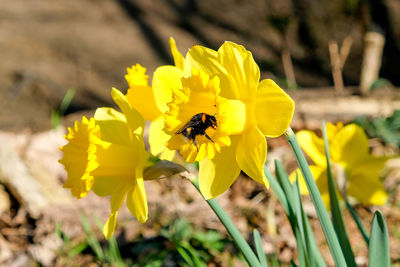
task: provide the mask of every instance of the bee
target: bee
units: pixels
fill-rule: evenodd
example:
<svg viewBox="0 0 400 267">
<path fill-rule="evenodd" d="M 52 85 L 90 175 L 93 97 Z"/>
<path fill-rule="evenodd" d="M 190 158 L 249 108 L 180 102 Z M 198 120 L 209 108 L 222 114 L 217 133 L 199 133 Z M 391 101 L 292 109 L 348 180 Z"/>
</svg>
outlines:
<svg viewBox="0 0 400 267">
<path fill-rule="evenodd" d="M 196 142 L 196 136 L 201 135 L 203 135 L 208 139 L 214 143 L 214 142 L 211 138 L 206 132 L 206 130 L 210 127 L 214 129 L 216 129 L 217 125 L 216 117 L 205 113 L 199 113 L 195 115 L 194 115 L 180 130 L 175 133 L 177 134 L 181 134 L 187 138 L 191 140 L 196 147 L 198 152 L 199 149 Z"/>
</svg>

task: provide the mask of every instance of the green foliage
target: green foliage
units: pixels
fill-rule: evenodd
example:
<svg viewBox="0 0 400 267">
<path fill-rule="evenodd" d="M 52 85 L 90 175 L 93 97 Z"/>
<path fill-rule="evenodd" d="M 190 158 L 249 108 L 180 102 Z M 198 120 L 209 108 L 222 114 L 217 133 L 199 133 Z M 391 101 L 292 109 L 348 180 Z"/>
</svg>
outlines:
<svg viewBox="0 0 400 267">
<path fill-rule="evenodd" d="M 101 265 L 113 264 L 111 266 L 135 266 L 139 267 L 144 266 L 148 267 L 167 266 L 193 266 L 206 267 L 208 263 L 214 261 L 218 257 L 226 250 L 233 247 L 232 242 L 214 230 L 204 231 L 194 230 L 192 225 L 186 219 L 177 219 L 159 231 L 158 235 L 152 238 L 145 239 L 141 238 L 131 242 L 126 245 L 128 252 L 122 253 L 119 248 L 116 239 L 112 237 L 104 243 L 100 241 L 93 232 L 89 222 L 86 216 L 82 215 L 81 220 L 83 229 L 86 235 L 84 239 L 76 241 L 70 239 L 61 229 L 61 224 L 57 224 L 55 229 L 57 236 L 62 240 L 63 245 L 59 252 L 65 262 L 69 262 L 75 257 L 80 254 L 91 254 L 95 262 Z M 96 219 L 97 228 L 102 229 L 102 223 Z"/>
<path fill-rule="evenodd" d="M 330 155 L 329 148 L 328 139 L 325 122 L 324 121 L 322 129 L 325 148 L 325 153 L 327 164 L 328 188 L 329 189 L 330 205 L 333 225 L 340 244 L 342 248 L 345 258 L 347 265 L 353 267 L 357 266 L 353 252 L 350 243 L 347 232 L 345 227 L 342 213 L 340 207 L 336 189 L 334 179 L 331 168 L 330 161 Z"/>
<path fill-rule="evenodd" d="M 277 194 L 278 198 L 283 206 L 287 217 L 289 221 L 296 239 L 297 248 L 299 257 L 299 262 L 300 266 L 326 266 L 316 244 L 314 235 L 313 233 L 307 217 L 303 210 L 301 197 L 299 191 L 298 182 L 290 183 L 288 176 L 282 165 L 277 161 L 275 161 L 275 165 L 277 180 L 271 175 L 266 167 L 264 168 L 266 176 L 270 183 L 272 189 Z M 274 266 L 273 261 L 270 265 Z"/>
<path fill-rule="evenodd" d="M 63 98 L 59 107 L 57 110 L 53 110 L 51 114 L 51 118 L 52 128 L 54 129 L 58 127 L 60 123 L 61 117 L 63 117 L 64 116 L 66 111 L 70 105 L 75 95 L 75 90 L 70 88 L 67 91 Z"/>
<path fill-rule="evenodd" d="M 332 222 L 324 214 L 326 210 L 320 194 L 295 136 L 291 130 L 287 134 L 287 138 L 295 155 L 311 196 L 329 245 L 333 258 L 338 266 L 357 266 L 347 233 L 338 199 L 332 172 L 330 167 L 329 150 L 326 131 L 324 122 L 323 131 L 327 161 L 328 183 L 332 216 Z M 281 164 L 276 161 L 275 166 L 277 179 L 274 178 L 265 167 L 265 172 L 271 186 L 281 203 L 289 220 L 296 239 L 299 259 L 299 266 L 326 266 L 320 254 L 311 228 L 306 215 L 303 210 L 298 183 L 298 178 L 294 183 L 290 184 L 288 176 Z M 371 238 L 367 236 L 366 231 L 357 214 L 348 202 L 344 195 L 346 204 L 361 233 L 369 246 L 369 252 L 370 266 L 390 266 L 390 260 L 389 237 L 386 223 L 382 215 L 378 210 L 375 214 L 371 229 Z M 296 266 L 292 262 L 290 266 Z"/>
<path fill-rule="evenodd" d="M 146 239 L 140 239 L 132 243 L 131 248 L 131 257 L 138 259 L 133 266 L 201 266 L 207 266 L 207 263 L 212 261 L 226 249 L 228 245 L 233 245 L 230 241 L 217 232 L 212 230 L 206 231 L 202 231 L 194 230 L 192 225 L 186 219 L 177 219 L 162 229 L 157 237 Z"/>
<path fill-rule="evenodd" d="M 323 230 L 329 247 L 333 258 L 337 266 L 347 266 L 340 244 L 329 216 L 323 201 L 320 193 L 301 148 L 293 131 L 291 129 L 286 133 L 286 137 L 294 153 L 300 169 L 302 173 L 309 192 L 310 196 L 315 208 Z"/>
<path fill-rule="evenodd" d="M 387 226 L 385 221 L 382 215 L 379 211 L 376 211 L 372 222 L 370 238 L 369 251 L 369 266 L 374 267 L 390 267 L 390 253 L 389 238 Z"/>
<path fill-rule="evenodd" d="M 63 241 L 63 245 L 59 252 L 60 254 L 65 256 L 68 262 L 79 254 L 85 253 L 92 253 L 96 262 L 102 265 L 105 264 L 111 264 L 114 266 L 127 266 L 122 258 L 116 241 L 114 237 L 112 237 L 108 240 L 108 244 L 102 245 L 92 230 L 89 221 L 85 215 L 81 215 L 81 221 L 83 229 L 86 235 L 84 240 L 79 242 L 73 241 L 61 230 L 61 224 L 58 223 L 55 230 L 58 237 Z M 102 227 L 98 221 L 97 223 L 100 230 Z"/>
<path fill-rule="evenodd" d="M 253 233 L 255 246 L 256 248 L 257 256 L 259 260 L 262 267 L 268 267 L 267 259 L 263 250 L 261 237 L 259 232 L 257 231 L 259 230 L 254 229 Z"/>
<path fill-rule="evenodd" d="M 361 116 L 357 118 L 354 122 L 364 128 L 366 132 L 369 137 L 377 138 L 381 139 L 384 143 L 396 145 L 396 146 L 400 147 L 400 110 L 395 110 L 391 116 L 384 118 L 379 118 L 369 119 L 365 116 Z"/>
</svg>

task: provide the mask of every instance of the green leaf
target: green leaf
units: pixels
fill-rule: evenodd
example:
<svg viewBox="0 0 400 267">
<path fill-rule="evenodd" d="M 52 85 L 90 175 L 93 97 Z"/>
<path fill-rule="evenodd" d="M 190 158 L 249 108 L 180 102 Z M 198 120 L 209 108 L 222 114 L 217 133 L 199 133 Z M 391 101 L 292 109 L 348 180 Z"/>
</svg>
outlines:
<svg viewBox="0 0 400 267">
<path fill-rule="evenodd" d="M 346 201 L 346 206 L 350 213 L 358 228 L 362 235 L 365 242 L 366 242 L 367 246 L 369 245 L 369 237 L 367 233 L 367 231 L 364 226 L 362 222 L 359 218 L 357 213 L 348 201 L 346 198 L 345 203 Z"/>
<path fill-rule="evenodd" d="M 384 218 L 380 211 L 376 211 L 372 222 L 370 238 L 369 247 L 369 267 L 390 267 L 390 253 L 389 238 L 387 226 Z"/>
<path fill-rule="evenodd" d="M 308 219 L 303 209 L 302 203 L 297 174 L 296 176 L 296 181 L 293 185 L 293 191 L 297 200 L 298 205 L 296 213 L 301 216 L 297 216 L 298 224 L 301 225 L 304 238 L 305 242 L 304 247 L 307 258 L 306 257 L 307 263 L 311 266 L 315 266 L 322 267 L 326 266 L 326 265 L 321 255 L 318 247 L 316 243 L 314 235 Z M 303 267 L 304 265 L 299 264 Z"/>
<path fill-rule="evenodd" d="M 262 267 L 268 267 L 268 265 L 265 253 L 264 254 L 261 237 L 259 231 L 256 229 L 254 229 L 253 232 L 254 239 L 257 255 L 259 260 Z"/>
<path fill-rule="evenodd" d="M 277 180 L 272 176 L 267 167 L 267 166 L 264 165 L 264 172 L 268 180 L 270 185 L 277 196 L 280 202 L 284 209 L 287 216 L 289 217 L 289 204 L 287 199 L 285 193 L 281 187 L 281 186 Z"/>
<path fill-rule="evenodd" d="M 81 216 L 81 220 L 83 228 L 87 236 L 87 242 L 99 260 L 104 260 L 105 258 L 104 253 L 100 244 L 98 240 L 92 232 L 91 229 L 90 224 L 86 216 L 82 214 Z"/>
<path fill-rule="evenodd" d="M 335 262 L 336 266 L 347 266 L 341 247 L 330 219 L 315 181 L 312 175 L 309 167 L 301 148 L 293 131 L 289 128 L 285 134 L 289 144 L 290 145 L 295 156 L 306 183 L 310 196 L 315 208 L 328 243 L 333 258 Z"/>
<path fill-rule="evenodd" d="M 352 267 L 356 267 L 355 258 L 351 247 L 346 229 L 344 224 L 343 217 L 339 204 L 339 200 L 338 199 L 334 181 L 331 169 L 330 160 L 330 155 L 329 146 L 326 128 L 326 124 L 324 121 L 322 124 L 322 129 L 325 148 L 325 153 L 327 161 L 327 169 L 328 187 L 330 200 L 330 204 L 333 224 L 335 230 L 344 255 L 348 266 Z"/>
<path fill-rule="evenodd" d="M 223 209 L 219 204 L 216 199 L 205 200 L 217 216 L 228 232 L 234 241 L 238 248 L 243 254 L 248 264 L 252 267 L 260 267 L 260 263 L 257 257 L 252 250 L 249 245 L 236 227 L 232 221 Z M 197 181 L 192 181 L 192 183 L 201 195 L 201 193 Z"/>
</svg>

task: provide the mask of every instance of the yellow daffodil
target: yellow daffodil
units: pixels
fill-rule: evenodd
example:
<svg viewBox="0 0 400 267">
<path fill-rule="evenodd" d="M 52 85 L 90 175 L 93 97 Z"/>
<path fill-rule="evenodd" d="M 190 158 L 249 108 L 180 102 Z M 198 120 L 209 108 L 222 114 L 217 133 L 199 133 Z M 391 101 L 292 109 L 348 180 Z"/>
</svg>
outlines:
<svg viewBox="0 0 400 267">
<path fill-rule="evenodd" d="M 142 114 L 145 120 L 152 121 L 150 127 L 149 134 L 150 152 L 154 155 L 159 155 L 161 159 L 172 160 L 175 155 L 175 151 L 168 150 L 165 145 L 170 136 L 164 132 L 164 118 L 162 115 L 166 110 L 167 108 L 163 101 L 159 101 L 161 99 L 167 98 L 170 102 L 172 98 L 172 87 L 175 87 L 178 81 L 180 84 L 181 71 L 178 70 L 174 71 L 174 76 L 169 76 L 171 72 L 169 69 L 173 66 L 165 66 L 158 68 L 154 74 L 152 84 L 153 88 L 148 85 L 148 81 L 149 77 L 146 73 L 146 69 L 138 64 L 128 69 L 125 78 L 129 86 L 126 96 L 130 104 Z M 162 90 L 157 90 L 161 84 L 163 86 Z M 170 86 L 165 86 L 166 83 Z"/>
<path fill-rule="evenodd" d="M 344 126 L 341 122 L 336 125 L 329 123 L 327 125 L 327 134 L 330 151 L 330 156 L 333 174 L 338 191 L 342 194 L 353 197 L 359 202 L 364 204 L 381 205 L 387 201 L 387 194 L 381 181 L 379 175 L 389 157 L 380 157 L 374 156 L 369 153 L 368 140 L 363 128 L 355 124 L 351 124 Z M 298 140 L 302 148 L 315 164 L 310 166 L 311 171 L 319 189 L 325 204 L 329 209 L 330 205 L 327 177 L 326 159 L 323 139 L 318 137 L 313 131 L 303 130 L 296 134 Z M 299 171 L 296 172 L 300 175 L 300 189 L 302 194 L 309 194 L 304 181 Z M 295 173 L 291 173 L 291 180 L 295 179 Z"/>
<path fill-rule="evenodd" d="M 143 169 L 149 154 L 145 151 L 143 139 L 144 121 L 142 117 L 130 104 L 124 95 L 114 88 L 112 94 L 113 99 L 121 109 L 122 113 L 110 108 L 97 108 L 94 118 L 83 117 L 81 122 L 75 122 L 74 128 L 70 126 L 68 134 L 64 137 L 69 141 L 62 149 L 64 155 L 60 162 L 64 165 L 67 172 L 67 180 L 63 187 L 69 188 L 74 196 L 78 198 L 85 197 L 90 190 L 100 196 L 111 196 L 111 213 L 103 229 L 103 233 L 107 239 L 111 237 L 115 228 L 118 211 L 125 199 L 128 209 L 142 223 L 147 220 L 148 210 L 146 195 L 143 180 Z"/>
<path fill-rule="evenodd" d="M 241 170 L 258 182 L 268 184 L 264 174 L 263 167 L 266 159 L 267 147 L 265 137 L 276 137 L 284 133 L 291 121 L 294 110 L 294 103 L 290 97 L 271 80 L 264 80 L 260 82 L 260 71 L 251 54 L 242 46 L 229 42 L 225 42 L 218 51 L 199 46 L 192 47 L 185 58 L 177 50 L 174 41 L 170 41 L 176 67 L 170 66 L 164 66 L 158 69 L 154 75 L 153 83 L 153 89 L 164 114 L 165 126 L 164 131 L 171 137 L 167 142 L 167 148 L 179 150 L 187 161 L 200 161 L 199 181 L 202 194 L 208 199 L 215 197 L 227 190 L 238 176 Z M 157 73 L 162 70 L 164 79 L 157 79 L 158 83 L 154 83 Z M 206 127 L 208 122 L 213 127 Z M 209 122 L 214 120 L 215 124 Z"/>
</svg>

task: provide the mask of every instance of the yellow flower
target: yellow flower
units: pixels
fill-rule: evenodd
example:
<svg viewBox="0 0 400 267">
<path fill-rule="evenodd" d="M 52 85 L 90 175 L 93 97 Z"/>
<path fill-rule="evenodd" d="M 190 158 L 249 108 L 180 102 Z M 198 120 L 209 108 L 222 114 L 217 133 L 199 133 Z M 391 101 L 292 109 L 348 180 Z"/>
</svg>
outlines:
<svg viewBox="0 0 400 267">
<path fill-rule="evenodd" d="M 369 153 L 368 140 L 364 132 L 363 128 L 355 124 L 351 124 L 344 126 L 341 122 L 336 125 L 329 123 L 327 125 L 327 134 L 330 151 L 330 156 L 333 174 L 338 191 L 353 197 L 359 202 L 364 204 L 383 205 L 387 200 L 387 195 L 382 182 L 379 177 L 380 173 L 389 157 L 378 157 L 374 156 Z M 319 189 L 325 204 L 329 209 L 330 205 L 327 177 L 326 159 L 323 139 L 318 137 L 313 131 L 303 130 L 296 134 L 298 141 L 305 152 L 313 161 L 315 165 L 310 166 L 311 171 Z M 309 194 L 304 180 L 298 170 L 301 177 L 300 182 L 300 189 L 302 194 Z M 291 173 L 291 180 L 295 179 L 295 173 Z"/>
<path fill-rule="evenodd" d="M 168 98 L 170 102 L 172 98 L 172 88 L 178 80 L 177 76 L 181 77 L 181 71 L 175 71 L 172 77 L 167 76 L 166 73 L 170 74 L 169 67 L 171 66 L 164 66 L 157 69 L 153 76 L 152 84 L 153 88 L 148 85 L 148 81 L 149 77 L 146 73 L 146 69 L 138 64 L 127 69 L 127 73 L 125 78 L 129 86 L 126 96 L 130 104 L 142 114 L 145 120 L 152 121 L 149 133 L 150 152 L 154 155 L 159 155 L 161 159 L 173 160 L 175 152 L 168 149 L 164 145 L 169 138 L 169 135 L 164 132 L 164 120 L 162 113 L 166 111 L 166 105 L 160 99 Z M 164 84 L 171 84 L 167 87 L 164 86 L 162 91 L 158 90 L 161 79 Z"/>
<path fill-rule="evenodd" d="M 164 105 L 165 131 L 171 136 L 166 145 L 171 149 L 178 149 L 188 162 L 200 161 L 199 182 L 202 193 L 207 199 L 215 197 L 227 190 L 238 176 L 241 170 L 258 182 L 268 184 L 264 174 L 263 167 L 266 159 L 267 147 L 265 137 L 276 137 L 284 133 L 291 121 L 294 110 L 294 102 L 288 95 L 271 80 L 264 80 L 260 82 L 260 72 L 250 52 L 242 46 L 229 42 L 225 42 L 218 51 L 199 46 L 192 47 L 184 59 L 176 49 L 171 47 L 177 67 L 167 66 L 162 67 L 165 72 L 164 76 L 170 79 L 159 79 L 158 87 L 153 83 L 153 90 L 160 90 L 159 95 L 167 96 L 158 101 Z M 187 127 L 192 125 L 195 115 L 203 113 L 215 118 L 216 123 L 215 127 L 210 127 L 202 134 L 199 127 L 192 127 L 183 134 L 178 134 Z M 197 129 L 199 133 L 191 141 L 191 133 Z M 173 96 L 171 100 L 170 91 Z"/>
<path fill-rule="evenodd" d="M 149 154 L 145 151 L 143 139 L 144 121 L 142 117 L 129 103 L 123 94 L 114 88 L 111 93 L 114 101 L 118 104 L 123 114 L 111 108 L 97 108 L 94 118 L 87 119 L 83 117 L 81 123 L 75 122 L 74 128 L 68 128 L 69 132 L 65 137 L 69 143 L 60 149 L 64 152 L 64 156 L 60 161 L 65 167 L 68 177 L 64 187 L 70 188 L 72 194 L 78 198 L 83 197 L 91 190 L 99 196 L 111 196 L 111 213 L 103 229 L 104 236 L 108 239 L 114 232 L 118 211 L 125 199 L 128 208 L 141 224 L 147 220 L 148 210 L 146 195 L 143 180 L 143 169 Z"/>
</svg>

